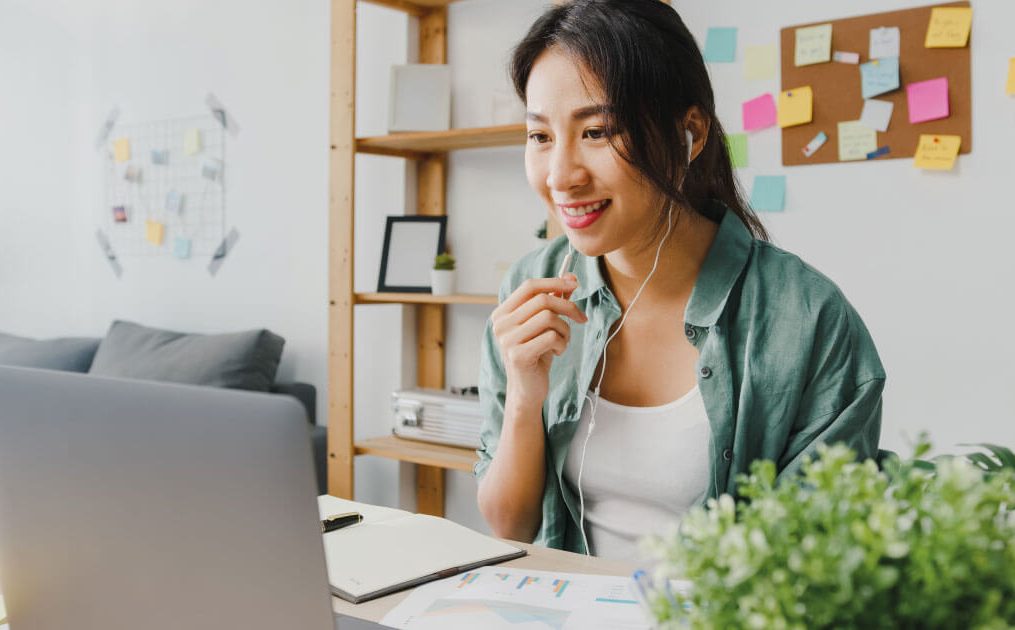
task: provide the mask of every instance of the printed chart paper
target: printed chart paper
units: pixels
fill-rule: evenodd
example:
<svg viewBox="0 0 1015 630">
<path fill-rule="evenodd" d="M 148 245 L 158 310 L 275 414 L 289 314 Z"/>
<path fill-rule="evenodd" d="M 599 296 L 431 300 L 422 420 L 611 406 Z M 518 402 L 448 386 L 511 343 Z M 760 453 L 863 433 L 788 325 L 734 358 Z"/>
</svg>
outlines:
<svg viewBox="0 0 1015 630">
<path fill-rule="evenodd" d="M 623 576 L 604 576 L 529 570 L 491 566 L 420 586 L 415 589 L 382 619 L 381 624 L 408 630 L 513 630 L 519 628 L 541 628 L 563 630 L 648 630 L 651 626 L 649 617 L 633 594 L 633 579 Z"/>
</svg>

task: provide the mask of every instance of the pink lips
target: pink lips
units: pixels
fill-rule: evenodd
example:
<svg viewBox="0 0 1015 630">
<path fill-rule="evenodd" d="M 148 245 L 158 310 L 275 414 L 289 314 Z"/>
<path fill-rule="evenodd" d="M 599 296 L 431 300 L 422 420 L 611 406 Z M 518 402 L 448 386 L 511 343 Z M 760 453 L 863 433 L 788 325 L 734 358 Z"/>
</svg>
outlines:
<svg viewBox="0 0 1015 630">
<path fill-rule="evenodd" d="M 606 209 L 610 207 L 612 200 L 609 200 L 599 209 L 581 216 L 572 216 L 566 213 L 563 209 L 559 209 L 560 215 L 566 226 L 572 229 L 581 229 L 586 228 L 591 225 L 604 213 Z"/>
</svg>

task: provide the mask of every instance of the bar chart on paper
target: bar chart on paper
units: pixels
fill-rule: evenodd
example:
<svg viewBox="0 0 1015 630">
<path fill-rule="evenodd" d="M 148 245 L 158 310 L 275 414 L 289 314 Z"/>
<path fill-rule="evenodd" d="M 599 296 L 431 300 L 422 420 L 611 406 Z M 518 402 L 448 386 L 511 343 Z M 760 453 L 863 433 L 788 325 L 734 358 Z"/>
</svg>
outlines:
<svg viewBox="0 0 1015 630">
<path fill-rule="evenodd" d="M 493 567 L 485 567 L 476 570 L 419 587 L 385 616 L 381 623 L 397 628 L 412 630 L 504 629 L 517 630 L 562 630 L 585 629 L 648 630 L 650 624 L 641 606 L 632 594 L 630 577 L 556 573 L 530 570 L 522 571 Z"/>
</svg>

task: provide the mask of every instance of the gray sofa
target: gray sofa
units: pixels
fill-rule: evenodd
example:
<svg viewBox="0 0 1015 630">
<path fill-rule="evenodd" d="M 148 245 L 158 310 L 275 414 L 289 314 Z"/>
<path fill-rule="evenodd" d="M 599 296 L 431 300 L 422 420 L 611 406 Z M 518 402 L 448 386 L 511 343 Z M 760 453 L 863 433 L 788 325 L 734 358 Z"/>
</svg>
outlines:
<svg viewBox="0 0 1015 630">
<path fill-rule="evenodd" d="M 251 390 L 291 396 L 300 401 L 306 410 L 313 449 L 318 490 L 323 494 L 327 489 L 326 466 L 327 459 L 326 428 L 316 426 L 316 388 L 311 384 L 299 382 L 276 382 L 275 377 L 285 340 L 265 329 L 214 335 L 189 334 L 147 327 L 120 320 L 113 322 L 104 338 L 70 337 L 50 339 L 32 339 L 0 332 L 0 365 L 5 365 L 70 371 L 122 378 L 132 378 Z"/>
</svg>

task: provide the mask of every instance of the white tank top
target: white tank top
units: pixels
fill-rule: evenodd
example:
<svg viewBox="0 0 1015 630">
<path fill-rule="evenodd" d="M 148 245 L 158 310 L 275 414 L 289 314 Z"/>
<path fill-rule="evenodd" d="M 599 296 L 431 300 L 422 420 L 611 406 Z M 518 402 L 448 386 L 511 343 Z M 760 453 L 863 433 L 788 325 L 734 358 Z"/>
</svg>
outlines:
<svg viewBox="0 0 1015 630">
<path fill-rule="evenodd" d="M 587 445 L 581 483 L 585 504 L 585 530 L 591 553 L 604 558 L 644 561 L 649 560 L 638 548 L 638 540 L 649 533 L 663 533 L 692 507 L 700 503 L 708 489 L 709 462 L 708 451 L 710 432 L 706 410 L 699 390 L 697 386 L 678 399 L 664 405 L 651 407 L 631 407 L 600 399 L 596 409 L 596 425 Z M 588 432 L 592 404 L 586 399 L 578 427 L 569 447 L 563 472 L 565 481 L 576 493 L 583 445 Z"/>
</svg>

